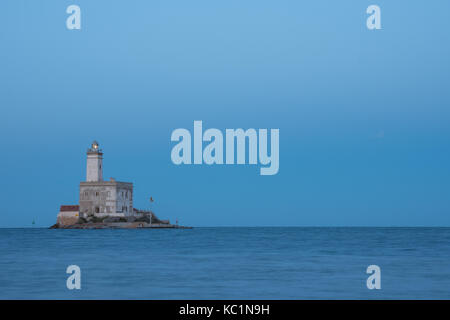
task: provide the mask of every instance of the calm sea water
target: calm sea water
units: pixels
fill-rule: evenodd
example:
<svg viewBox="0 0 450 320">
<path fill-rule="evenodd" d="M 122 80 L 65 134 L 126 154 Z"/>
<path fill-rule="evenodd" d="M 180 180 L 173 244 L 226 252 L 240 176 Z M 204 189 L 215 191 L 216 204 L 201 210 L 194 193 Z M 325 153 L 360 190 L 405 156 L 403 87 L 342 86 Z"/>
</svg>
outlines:
<svg viewBox="0 0 450 320">
<path fill-rule="evenodd" d="M 293 228 L 197 228 L 190 230 L 161 230 L 151 229 L 129 230 L 60 230 L 38 229 L 0 229 L 0 298 L 5 299 L 384 299 L 450 299 L 450 228 Z M 82 290 L 67 290 L 66 285 L 66 267 L 73 264 L 81 268 Z M 374 263 L 381 268 L 381 290 L 368 290 L 366 286 L 366 267 Z"/>
</svg>

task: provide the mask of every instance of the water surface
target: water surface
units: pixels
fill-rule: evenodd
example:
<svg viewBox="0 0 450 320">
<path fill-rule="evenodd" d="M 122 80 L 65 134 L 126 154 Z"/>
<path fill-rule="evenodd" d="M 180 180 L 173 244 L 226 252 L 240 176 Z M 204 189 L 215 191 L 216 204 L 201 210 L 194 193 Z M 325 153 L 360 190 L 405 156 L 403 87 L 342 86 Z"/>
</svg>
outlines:
<svg viewBox="0 0 450 320">
<path fill-rule="evenodd" d="M 191 230 L 149 229 L 119 230 L 0 229 L 0 298 L 5 299 L 450 299 L 450 228 L 280 228 L 195 228 Z M 66 267 L 73 264 L 81 268 L 82 290 L 67 290 L 66 285 Z M 381 290 L 368 290 L 366 286 L 366 267 L 373 264 L 381 266 Z"/>
</svg>

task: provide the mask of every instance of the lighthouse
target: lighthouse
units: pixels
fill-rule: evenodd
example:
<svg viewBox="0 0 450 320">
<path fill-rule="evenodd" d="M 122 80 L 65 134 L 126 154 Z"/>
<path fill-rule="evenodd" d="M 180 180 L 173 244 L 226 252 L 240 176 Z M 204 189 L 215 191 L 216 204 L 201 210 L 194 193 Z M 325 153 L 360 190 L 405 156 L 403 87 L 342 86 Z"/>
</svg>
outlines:
<svg viewBox="0 0 450 320">
<path fill-rule="evenodd" d="M 86 181 L 89 182 L 96 182 L 103 181 L 102 167 L 103 153 L 99 148 L 99 144 L 95 140 L 87 151 L 87 158 Z"/>
<path fill-rule="evenodd" d="M 87 152 L 86 175 L 86 181 L 80 182 L 79 212 L 81 217 L 85 217 L 90 215 L 101 216 L 126 216 L 133 215 L 133 184 L 128 182 L 119 182 L 112 178 L 108 181 L 103 181 L 103 153 L 96 140 L 91 145 Z"/>
<path fill-rule="evenodd" d="M 133 206 L 133 183 L 116 181 L 113 177 L 105 181 L 103 179 L 103 153 L 99 146 L 98 142 L 95 140 L 87 150 L 86 169 L 86 181 L 81 181 L 79 185 L 79 205 L 61 205 L 59 213 L 57 217 L 57 222 L 52 228 L 94 228 L 102 227 L 126 228 L 149 227 L 165 227 L 176 228 L 167 220 L 160 220 L 150 211 L 135 209 Z"/>
</svg>

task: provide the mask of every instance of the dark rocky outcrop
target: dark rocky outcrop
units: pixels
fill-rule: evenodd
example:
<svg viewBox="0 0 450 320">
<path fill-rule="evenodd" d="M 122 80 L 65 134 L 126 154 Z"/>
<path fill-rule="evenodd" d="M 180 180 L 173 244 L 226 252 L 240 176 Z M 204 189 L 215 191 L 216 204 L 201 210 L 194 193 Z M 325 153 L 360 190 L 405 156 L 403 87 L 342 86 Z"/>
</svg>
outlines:
<svg viewBox="0 0 450 320">
<path fill-rule="evenodd" d="M 99 217 L 92 214 L 88 216 L 80 217 L 72 223 L 60 223 L 58 222 L 50 227 L 50 229 L 106 229 L 113 228 L 111 229 L 120 228 L 190 228 L 176 225 L 171 225 L 169 220 L 161 220 L 151 211 L 147 211 L 134 209 L 134 216 L 119 217 L 113 216 L 103 216 Z"/>
</svg>

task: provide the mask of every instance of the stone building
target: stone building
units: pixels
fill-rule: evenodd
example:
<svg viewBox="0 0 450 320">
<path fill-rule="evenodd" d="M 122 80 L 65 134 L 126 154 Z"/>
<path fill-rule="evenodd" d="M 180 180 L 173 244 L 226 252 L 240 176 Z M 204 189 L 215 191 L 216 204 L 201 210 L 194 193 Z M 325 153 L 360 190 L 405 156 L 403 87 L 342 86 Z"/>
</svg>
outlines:
<svg viewBox="0 0 450 320">
<path fill-rule="evenodd" d="M 78 221 L 79 215 L 79 206 L 77 205 L 61 205 L 60 210 L 57 216 L 57 223 L 63 225 L 69 225 L 74 224 Z"/>
<path fill-rule="evenodd" d="M 90 215 L 99 216 L 130 216 L 134 214 L 133 209 L 133 184 L 128 182 L 122 182 L 116 181 L 112 178 L 108 181 L 103 181 L 103 154 L 97 142 L 95 140 L 87 151 L 86 181 L 80 183 L 79 206 L 79 212 L 81 217 L 85 217 Z"/>
</svg>

